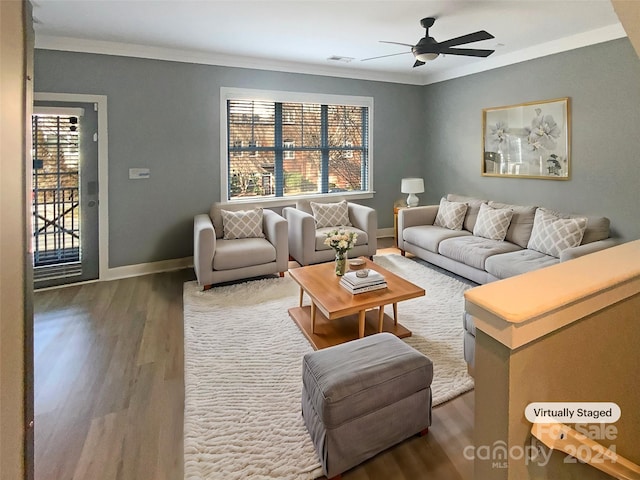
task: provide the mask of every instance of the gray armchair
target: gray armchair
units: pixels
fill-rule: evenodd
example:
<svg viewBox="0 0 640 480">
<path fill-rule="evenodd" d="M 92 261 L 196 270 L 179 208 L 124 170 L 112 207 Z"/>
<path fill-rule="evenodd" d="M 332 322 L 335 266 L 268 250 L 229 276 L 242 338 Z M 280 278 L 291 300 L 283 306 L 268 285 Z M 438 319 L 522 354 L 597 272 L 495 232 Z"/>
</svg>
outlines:
<svg viewBox="0 0 640 480">
<path fill-rule="evenodd" d="M 289 235 L 289 255 L 301 265 L 306 265 L 327 262 L 335 259 L 335 252 L 331 247 L 324 244 L 327 232 L 339 226 L 316 228 L 316 224 L 309 201 L 298 201 L 295 208 L 285 207 L 282 212 L 288 223 Z M 347 253 L 351 259 L 360 256 L 373 257 L 377 249 L 377 212 L 369 207 L 353 203 L 348 203 L 348 211 L 349 221 L 352 225 L 343 228 L 356 232 L 358 235 L 355 247 Z"/>
<path fill-rule="evenodd" d="M 209 214 L 199 214 L 194 217 L 194 268 L 198 282 L 205 290 L 218 283 L 278 273 L 282 277 L 288 269 L 288 248 L 287 221 L 275 212 L 264 208 L 262 227 L 264 238 L 247 238 L 223 239 L 223 225 L 221 209 L 232 211 L 248 209 L 246 206 L 226 205 L 222 208 L 214 204 L 211 208 Z"/>
</svg>

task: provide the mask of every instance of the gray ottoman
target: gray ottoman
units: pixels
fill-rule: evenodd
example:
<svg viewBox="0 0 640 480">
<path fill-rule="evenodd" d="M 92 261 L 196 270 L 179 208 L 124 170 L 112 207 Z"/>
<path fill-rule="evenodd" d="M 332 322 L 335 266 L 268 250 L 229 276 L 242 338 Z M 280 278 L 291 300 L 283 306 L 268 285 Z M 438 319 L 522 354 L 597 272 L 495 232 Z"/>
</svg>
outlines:
<svg viewBox="0 0 640 480">
<path fill-rule="evenodd" d="M 327 478 L 332 478 L 370 458 L 382 451 L 411 436 L 425 431 L 431 425 L 431 383 L 433 376 L 433 364 L 428 358 L 390 333 L 380 333 L 329 348 L 306 354 L 303 359 L 302 414 Z"/>
</svg>

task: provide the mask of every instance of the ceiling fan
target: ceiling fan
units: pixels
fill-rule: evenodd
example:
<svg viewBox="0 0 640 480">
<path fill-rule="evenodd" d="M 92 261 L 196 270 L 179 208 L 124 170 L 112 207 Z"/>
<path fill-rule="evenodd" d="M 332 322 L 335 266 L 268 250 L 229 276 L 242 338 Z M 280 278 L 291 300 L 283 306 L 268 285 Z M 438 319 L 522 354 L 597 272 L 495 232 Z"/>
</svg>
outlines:
<svg viewBox="0 0 640 480">
<path fill-rule="evenodd" d="M 433 37 L 429 36 L 429 28 L 433 26 L 436 18 L 432 17 L 425 17 L 420 22 L 422 27 L 426 29 L 425 36 L 419 40 L 416 45 L 396 42 L 384 41 L 380 42 L 411 47 L 410 51 L 362 59 L 362 61 L 366 61 L 381 58 L 412 53 L 416 59 L 413 68 L 423 65 L 428 61 L 434 60 L 441 54 L 445 54 L 480 57 L 486 57 L 494 53 L 494 50 L 459 48 L 451 48 L 464 44 L 477 42 L 494 38 L 494 36 L 483 30 L 458 37 L 442 42 L 437 42 Z"/>
</svg>

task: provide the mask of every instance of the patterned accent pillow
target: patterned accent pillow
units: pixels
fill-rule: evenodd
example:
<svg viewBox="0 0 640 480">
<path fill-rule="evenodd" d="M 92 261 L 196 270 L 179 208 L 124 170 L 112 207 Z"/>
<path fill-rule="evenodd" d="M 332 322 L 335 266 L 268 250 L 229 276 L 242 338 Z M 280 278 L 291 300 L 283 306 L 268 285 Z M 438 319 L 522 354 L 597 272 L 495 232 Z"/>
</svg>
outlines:
<svg viewBox="0 0 640 480">
<path fill-rule="evenodd" d="M 316 224 L 316 228 L 344 226 L 352 226 L 349 220 L 347 200 L 344 200 L 337 203 L 320 203 L 310 202 Z"/>
<path fill-rule="evenodd" d="M 580 245 L 587 225 L 587 217 L 569 218 L 562 218 L 542 208 L 538 208 L 535 214 L 533 228 L 527 247 L 529 249 L 537 251 L 554 257 L 559 258 L 561 251 Z"/>
<path fill-rule="evenodd" d="M 476 236 L 494 240 L 503 241 L 508 230 L 513 215 L 513 211 L 509 209 L 497 209 L 485 204 L 481 204 L 475 225 L 472 233 Z"/>
<path fill-rule="evenodd" d="M 461 230 L 464 220 L 466 212 L 468 207 L 466 203 L 455 202 L 451 202 L 442 197 L 440 202 L 434 225 L 453 230 Z"/>
<path fill-rule="evenodd" d="M 448 194 L 445 198 L 449 201 L 464 203 L 466 203 L 468 206 L 463 224 L 463 229 L 472 233 L 475 225 L 481 204 L 488 202 L 485 200 L 467 196 L 455 194 Z"/>
<path fill-rule="evenodd" d="M 518 245 L 523 248 L 527 248 L 527 245 L 530 238 L 536 211 L 538 206 L 526 206 L 507 204 L 492 201 L 488 201 L 489 206 L 499 209 L 506 208 L 513 211 L 513 216 L 509 228 L 505 237 L 506 241 Z"/>
<path fill-rule="evenodd" d="M 261 207 L 256 209 L 244 211 L 233 211 L 221 210 L 223 226 L 223 239 L 228 240 L 247 238 L 264 238 L 264 234 L 262 229 L 263 221 L 263 211 Z"/>
</svg>

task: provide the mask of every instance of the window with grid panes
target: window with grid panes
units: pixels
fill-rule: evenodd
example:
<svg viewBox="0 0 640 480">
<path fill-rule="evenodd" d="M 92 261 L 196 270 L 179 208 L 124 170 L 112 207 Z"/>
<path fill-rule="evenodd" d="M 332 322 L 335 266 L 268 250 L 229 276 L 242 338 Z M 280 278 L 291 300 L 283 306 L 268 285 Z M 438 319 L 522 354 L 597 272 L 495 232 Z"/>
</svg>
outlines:
<svg viewBox="0 0 640 480">
<path fill-rule="evenodd" d="M 372 105 L 348 104 L 345 96 L 345 103 L 266 100 L 254 99 L 242 94 L 241 98 L 226 98 L 226 158 L 227 200 L 259 199 L 324 194 L 338 192 L 370 192 L 369 123 Z M 337 96 L 331 96 L 331 100 L 336 100 Z"/>
</svg>

